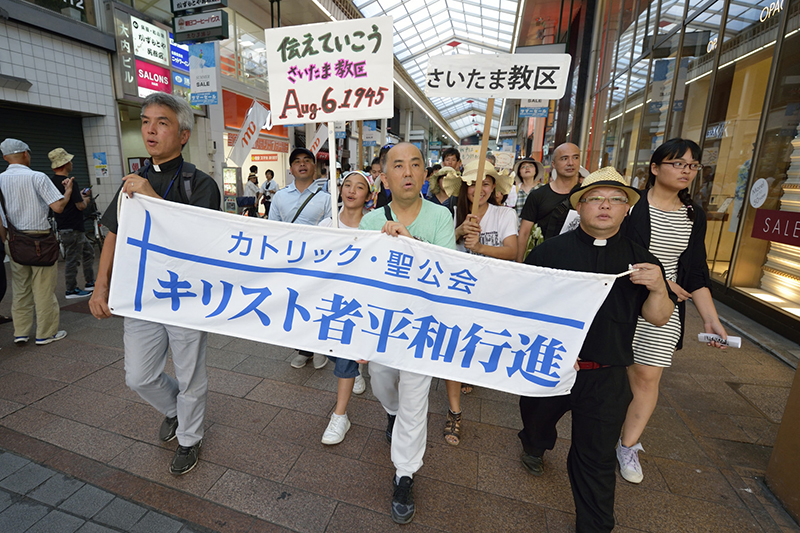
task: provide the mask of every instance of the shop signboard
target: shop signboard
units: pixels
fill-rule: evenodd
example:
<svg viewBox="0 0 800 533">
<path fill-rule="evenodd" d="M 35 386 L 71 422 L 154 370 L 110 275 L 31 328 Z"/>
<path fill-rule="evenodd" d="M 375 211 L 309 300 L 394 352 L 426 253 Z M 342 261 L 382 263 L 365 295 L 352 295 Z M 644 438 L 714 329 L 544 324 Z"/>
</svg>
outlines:
<svg viewBox="0 0 800 533">
<path fill-rule="evenodd" d="M 547 100 L 539 99 L 523 99 L 520 103 L 519 118 L 547 118 L 549 114 L 549 103 Z"/>
<path fill-rule="evenodd" d="M 204 12 L 190 15 L 180 16 L 174 16 L 173 21 L 174 37 L 176 42 L 201 42 L 215 40 L 227 39 L 229 34 L 228 15 L 225 11 L 219 10 Z"/>
<path fill-rule="evenodd" d="M 168 31 L 157 26 L 132 16 L 131 17 L 132 36 L 135 56 L 145 60 L 167 66 L 171 63 L 169 57 L 170 52 L 168 35 Z"/>
<path fill-rule="evenodd" d="M 115 56 L 115 62 L 117 66 L 119 88 L 123 94 L 133 95 L 137 95 L 136 68 L 133 47 L 133 42 L 131 22 L 131 18 L 129 14 L 117 9 L 113 9 L 117 52 Z"/>
<path fill-rule="evenodd" d="M 757 209 L 751 236 L 760 239 L 795 246 L 800 246 L 800 212 L 795 212 L 761 209 Z"/>
<path fill-rule="evenodd" d="M 143 98 L 155 92 L 162 92 L 171 93 L 170 71 L 166 68 L 137 59 L 136 64 L 138 96 Z"/>
<path fill-rule="evenodd" d="M 335 135 L 335 139 L 346 139 L 346 121 L 337 121 L 334 123 Z"/>
<path fill-rule="evenodd" d="M 171 0 L 172 8 L 173 13 L 189 10 L 196 10 L 208 7 L 227 7 L 228 3 L 227 0 Z"/>
<path fill-rule="evenodd" d="M 251 161 L 256 162 L 278 162 L 278 154 L 251 154 Z"/>
<path fill-rule="evenodd" d="M 447 97 L 531 98 L 549 100 L 557 100 L 565 95 L 572 56 L 568 54 L 480 54 L 462 54 L 460 55 L 439 55 L 431 57 L 428 66 L 426 85 L 426 94 L 430 97 L 434 96 Z"/>
<path fill-rule="evenodd" d="M 266 29 L 265 36 L 270 98 L 274 111 L 273 122 L 278 125 L 304 123 L 389 118 L 394 115 L 393 88 L 393 33 L 391 17 L 377 17 L 344 21 Z"/>
<path fill-rule="evenodd" d="M 215 55 L 215 43 L 198 43 L 189 46 L 190 79 L 191 101 L 191 105 L 211 105 L 218 104 L 219 100 L 219 93 L 217 85 L 217 79 Z"/>
<path fill-rule="evenodd" d="M 187 45 L 179 44 L 173 40 L 173 34 L 169 33 L 170 40 L 171 60 L 171 64 L 174 69 L 178 69 L 189 73 L 190 66 L 189 63 L 189 50 Z"/>
</svg>

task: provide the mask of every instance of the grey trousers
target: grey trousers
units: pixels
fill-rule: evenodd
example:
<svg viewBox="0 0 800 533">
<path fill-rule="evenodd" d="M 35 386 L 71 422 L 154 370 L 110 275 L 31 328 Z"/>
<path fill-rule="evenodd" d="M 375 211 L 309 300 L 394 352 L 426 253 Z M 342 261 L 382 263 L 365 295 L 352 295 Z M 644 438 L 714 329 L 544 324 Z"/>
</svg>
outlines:
<svg viewBox="0 0 800 533">
<path fill-rule="evenodd" d="M 411 476 L 422 467 L 427 441 L 427 427 L 429 394 L 432 377 L 395 369 L 370 361 L 369 370 L 373 394 L 377 397 L 386 412 L 397 417 L 394 426 L 391 447 L 391 457 L 398 477 Z"/>
<path fill-rule="evenodd" d="M 83 268 L 84 281 L 92 283 L 95 281 L 93 268 L 94 256 L 94 251 L 83 231 L 67 230 L 61 230 L 59 234 L 64 247 L 66 264 L 65 269 L 66 292 L 73 292 L 78 288 L 77 281 L 78 264 L 82 262 Z"/>
<path fill-rule="evenodd" d="M 126 317 L 124 321 L 125 372 L 127 385 L 166 417 L 178 417 L 177 439 L 181 446 L 192 446 L 202 439 L 208 387 L 206 364 L 207 333 L 199 331 Z M 171 349 L 176 379 L 164 373 L 168 349 Z"/>
</svg>

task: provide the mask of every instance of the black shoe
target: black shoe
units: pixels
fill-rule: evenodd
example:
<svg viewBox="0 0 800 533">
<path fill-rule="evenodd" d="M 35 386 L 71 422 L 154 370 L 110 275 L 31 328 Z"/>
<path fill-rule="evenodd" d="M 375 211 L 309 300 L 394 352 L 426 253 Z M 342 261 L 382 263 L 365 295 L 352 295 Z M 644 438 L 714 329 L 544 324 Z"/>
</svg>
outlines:
<svg viewBox="0 0 800 533">
<path fill-rule="evenodd" d="M 178 422 L 177 417 L 165 417 L 164 421 L 163 421 L 159 430 L 159 439 L 164 442 L 168 442 L 172 440 L 176 437 L 176 431 L 178 426 Z"/>
<path fill-rule="evenodd" d="M 194 468 L 198 462 L 199 450 L 201 445 L 200 441 L 194 445 L 189 447 L 181 446 L 179 445 L 171 463 L 169 470 L 172 475 L 182 475 L 188 472 Z"/>
<path fill-rule="evenodd" d="M 385 435 L 387 440 L 390 445 L 392 441 L 393 428 L 395 423 L 396 415 L 387 414 L 388 418 L 388 421 Z"/>
<path fill-rule="evenodd" d="M 531 455 L 524 452 L 521 457 L 522 463 L 525 469 L 530 473 L 535 476 L 542 476 L 544 472 L 543 463 L 543 457 Z"/>
<path fill-rule="evenodd" d="M 415 507 L 412 489 L 413 489 L 413 478 L 406 476 L 402 476 L 399 481 L 393 480 L 394 491 L 393 496 L 391 514 L 392 519 L 395 523 L 404 524 L 411 522 L 415 514 Z"/>
</svg>

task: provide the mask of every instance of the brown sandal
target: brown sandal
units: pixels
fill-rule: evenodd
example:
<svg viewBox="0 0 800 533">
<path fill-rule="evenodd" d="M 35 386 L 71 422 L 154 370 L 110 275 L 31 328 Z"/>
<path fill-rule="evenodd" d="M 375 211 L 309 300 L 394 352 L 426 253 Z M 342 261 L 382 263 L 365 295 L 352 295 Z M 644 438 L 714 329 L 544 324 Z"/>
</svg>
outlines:
<svg viewBox="0 0 800 533">
<path fill-rule="evenodd" d="M 470 394 L 473 390 L 473 386 L 469 384 L 463 383 L 461 385 L 461 393 L 464 395 Z"/>
<path fill-rule="evenodd" d="M 444 431 L 444 437 L 447 443 L 456 447 L 460 442 L 462 413 L 454 413 L 448 409 L 447 419 Z"/>
</svg>

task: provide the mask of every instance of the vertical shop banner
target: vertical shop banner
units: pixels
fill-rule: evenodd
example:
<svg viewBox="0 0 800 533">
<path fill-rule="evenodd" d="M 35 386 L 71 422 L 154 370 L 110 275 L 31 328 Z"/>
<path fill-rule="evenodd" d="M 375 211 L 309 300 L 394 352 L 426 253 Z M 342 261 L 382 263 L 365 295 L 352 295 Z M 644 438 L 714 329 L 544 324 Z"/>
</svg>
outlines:
<svg viewBox="0 0 800 533">
<path fill-rule="evenodd" d="M 261 129 L 272 129 L 270 118 L 271 112 L 255 100 L 247 113 L 228 158 L 238 167 L 242 166 L 248 155 L 255 145 Z"/>
<path fill-rule="evenodd" d="M 190 87 L 192 105 L 211 105 L 218 104 L 219 100 L 219 89 L 217 86 L 217 79 L 215 54 L 215 42 L 209 42 L 189 45 Z"/>
<path fill-rule="evenodd" d="M 130 15 L 117 9 L 114 9 L 114 18 L 117 54 L 113 55 L 117 67 L 119 88 L 122 94 L 137 95 L 136 67 L 133 50 L 133 43 L 131 21 Z"/>
<path fill-rule="evenodd" d="M 353 359 L 365 358 L 396 368 L 529 396 L 550 396 L 568 393 L 577 374 L 573 366 L 595 315 L 618 276 L 547 269 L 458 252 L 409 238 L 388 236 L 376 231 L 338 230 L 248 218 L 138 195 L 131 199 L 123 195 L 109 305 L 115 314 Z M 525 287 L 525 297 L 520 299 L 520 287 Z"/>
<path fill-rule="evenodd" d="M 427 96 L 456 97 L 527 98 L 554 100 L 562 98 L 566 90 L 571 61 L 570 54 L 459 54 L 432 56 L 428 64 L 426 91 Z"/>
<path fill-rule="evenodd" d="M 335 139 L 346 139 L 346 121 L 338 121 L 334 123 L 335 133 Z"/>
<path fill-rule="evenodd" d="M 317 130 L 313 139 L 309 145 L 309 150 L 313 153 L 316 158 L 320 150 L 328 138 L 329 132 L 328 128 L 325 124 L 321 124 Z"/>
<path fill-rule="evenodd" d="M 148 61 L 154 62 L 168 67 L 170 63 L 170 51 L 167 31 L 159 27 L 132 16 L 131 17 L 132 35 L 135 55 Z"/>
<path fill-rule="evenodd" d="M 189 60 L 189 50 L 188 45 L 180 44 L 174 42 L 172 33 L 169 34 L 170 40 L 171 62 L 173 69 L 179 69 L 185 72 L 189 72 L 190 67 Z"/>
<path fill-rule="evenodd" d="M 273 122 L 280 125 L 289 124 L 384 118 L 390 118 L 394 115 L 393 94 L 393 33 L 391 16 L 266 29 L 265 34 L 270 100 L 275 111 Z"/>
</svg>

